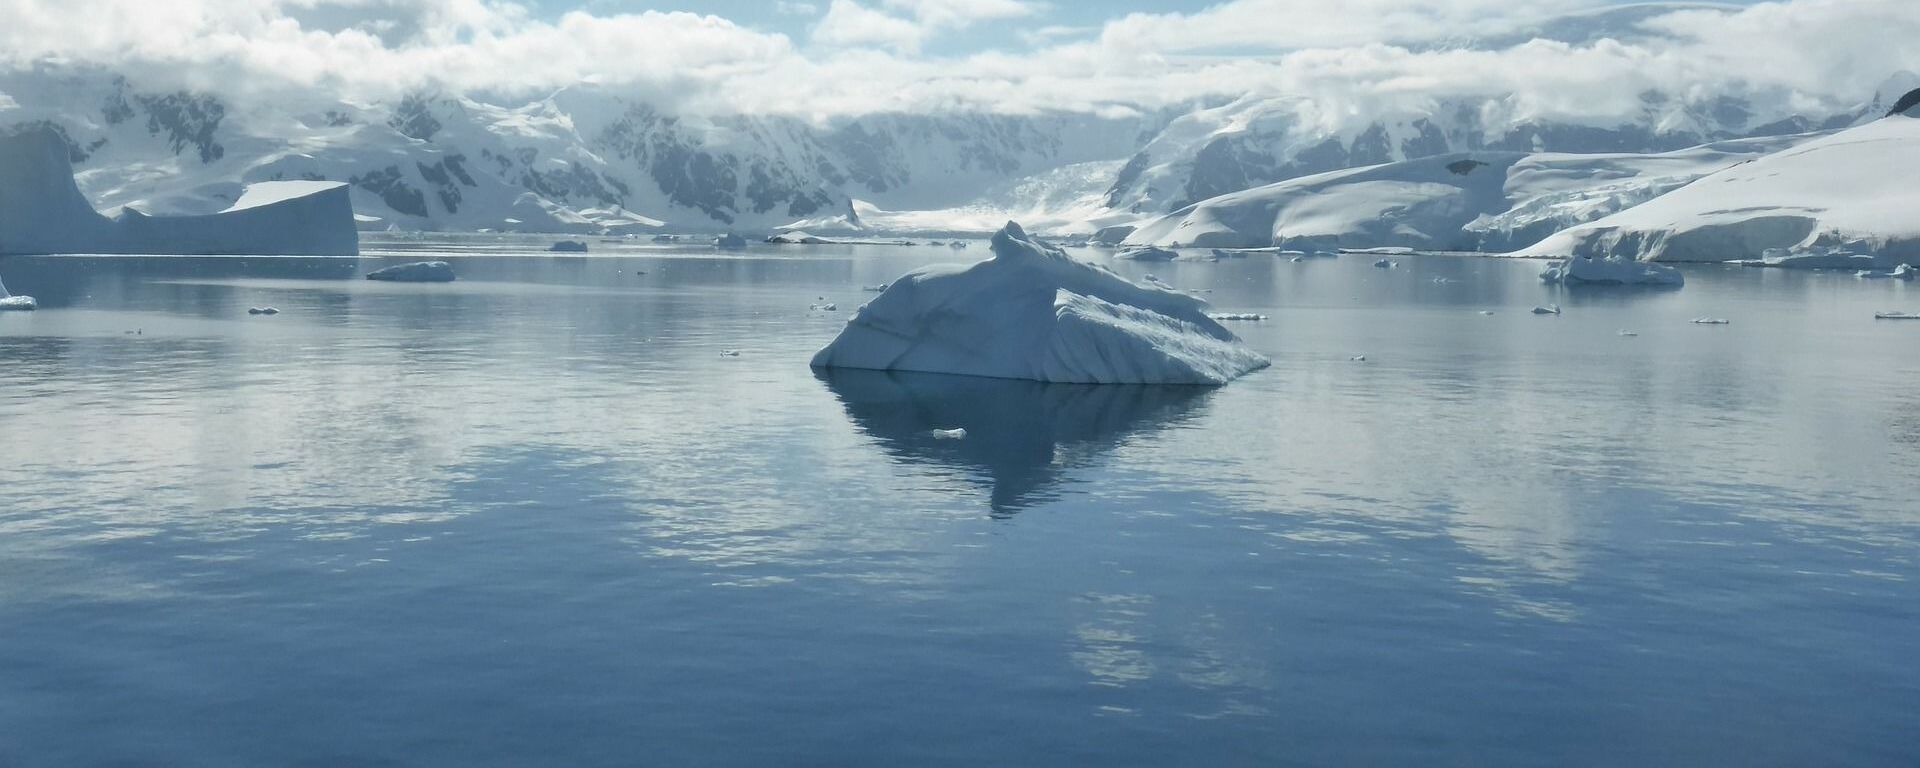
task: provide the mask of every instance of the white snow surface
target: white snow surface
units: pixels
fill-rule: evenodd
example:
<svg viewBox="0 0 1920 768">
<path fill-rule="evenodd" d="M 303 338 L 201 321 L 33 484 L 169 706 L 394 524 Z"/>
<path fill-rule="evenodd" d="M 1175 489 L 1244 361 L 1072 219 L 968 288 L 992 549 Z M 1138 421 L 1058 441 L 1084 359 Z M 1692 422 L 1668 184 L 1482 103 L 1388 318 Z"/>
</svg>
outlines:
<svg viewBox="0 0 1920 768">
<path fill-rule="evenodd" d="M 1617 258 L 1601 259 L 1577 257 L 1551 264 L 1540 275 L 1542 281 L 1551 284 L 1579 285 L 1584 284 L 1665 286 L 1678 287 L 1684 285 L 1684 277 L 1678 269 L 1665 265 Z"/>
<path fill-rule="evenodd" d="M 1709 262 L 1762 259 L 1783 266 L 1798 256 L 1810 256 L 1809 267 L 1839 257 L 1854 269 L 1861 263 L 1850 256 L 1870 255 L 1875 266 L 1920 262 L 1920 189 L 1912 181 L 1920 175 L 1920 116 L 1895 115 L 1842 131 L 1719 172 L 1636 207 L 1559 233 L 1518 255 L 1618 257 L 1641 260 Z"/>
<path fill-rule="evenodd" d="M 1706 175 L 1814 138 L 1803 135 L 1719 142 L 1679 151 L 1654 154 L 1592 154 L 1489 152 L 1457 153 L 1312 175 L 1216 197 L 1145 222 L 1125 238 L 1125 245 L 1321 250 L 1405 247 L 1429 250 L 1510 250 L 1532 244 L 1561 229 L 1591 221 L 1645 202 Z"/>
<path fill-rule="evenodd" d="M 98 253 L 296 255 L 358 255 L 358 235 L 346 184 L 317 182 L 281 182 L 255 185 L 240 194 L 232 207 L 205 215 L 151 216 L 128 207 L 112 218 L 99 213 L 81 192 L 76 183 L 67 146 L 58 133 L 43 126 L 0 137 L 0 253 Z"/>
<path fill-rule="evenodd" d="M 1060 249 L 1037 242 L 1017 224 L 1009 223 L 992 239 L 993 258 L 973 264 L 929 266 L 907 274 L 856 313 L 839 336 L 812 359 L 815 367 L 914 371 L 1083 384 L 1174 384 L 1219 385 L 1270 364 L 1207 315 L 1204 301 L 1169 290 L 1135 284 L 1102 267 L 1075 260 Z"/>
</svg>

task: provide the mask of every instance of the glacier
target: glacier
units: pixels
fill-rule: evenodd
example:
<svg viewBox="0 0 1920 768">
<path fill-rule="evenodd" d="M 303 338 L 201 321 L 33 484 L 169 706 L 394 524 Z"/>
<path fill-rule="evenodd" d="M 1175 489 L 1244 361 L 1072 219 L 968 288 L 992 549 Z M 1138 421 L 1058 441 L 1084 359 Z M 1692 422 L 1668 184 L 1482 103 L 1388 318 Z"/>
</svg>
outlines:
<svg viewBox="0 0 1920 768">
<path fill-rule="evenodd" d="M 1920 263 L 1920 194 L 1911 181 L 1920 175 L 1920 107 L 1915 107 L 1717 172 L 1638 206 L 1559 232 L 1518 255 L 1612 257 L 1638 260 L 1710 262 L 1751 260 L 1770 265 L 1856 269 Z"/>
<path fill-rule="evenodd" d="M 1134 284 L 1107 269 L 1073 259 L 1063 251 L 1035 240 L 1018 223 L 1009 223 L 992 238 L 992 258 L 974 264 L 927 266 L 901 277 L 853 316 L 839 335 L 812 358 L 813 367 L 908 371 L 1083 384 L 1173 384 L 1220 385 L 1271 364 L 1206 314 L 1205 302 L 1170 290 Z"/>
<path fill-rule="evenodd" d="M 0 254 L 88 253 L 182 255 L 277 255 L 358 256 L 358 232 L 345 184 L 311 181 L 277 181 L 249 185 L 225 210 L 201 215 L 153 216 L 125 207 L 115 217 L 104 216 L 95 209 L 76 184 L 68 146 L 59 133 L 41 126 L 0 136 Z"/>
</svg>

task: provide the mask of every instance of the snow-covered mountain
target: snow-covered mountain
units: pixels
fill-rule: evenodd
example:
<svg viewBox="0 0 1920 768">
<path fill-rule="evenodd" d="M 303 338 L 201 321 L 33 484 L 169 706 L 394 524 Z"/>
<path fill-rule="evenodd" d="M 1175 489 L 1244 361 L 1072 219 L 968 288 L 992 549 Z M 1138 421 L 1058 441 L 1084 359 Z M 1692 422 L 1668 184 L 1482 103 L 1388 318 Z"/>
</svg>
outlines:
<svg viewBox="0 0 1920 768">
<path fill-rule="evenodd" d="M 1920 263 L 1920 194 L 1912 182 L 1920 173 L 1920 92 L 1920 88 L 1892 101 L 1890 115 L 1713 174 L 1639 206 L 1555 234 L 1520 255 L 1616 257 L 1664 261 L 1719 261 L 1787 256 L 1811 257 L 1816 265 L 1866 256 L 1882 266 L 1898 263 Z"/>
<path fill-rule="evenodd" d="M 958 206 L 1009 180 L 1080 163 L 1126 156 L 1144 129 L 1141 120 L 1078 115 L 871 115 L 820 125 L 789 117 L 679 115 L 595 87 L 572 88 L 529 103 L 504 106 L 472 96 L 416 94 L 391 103 L 364 104 L 287 96 L 244 105 L 206 94 L 146 91 L 119 75 L 47 67 L 0 75 L 0 131 L 50 125 L 67 139 L 83 191 L 102 209 L 132 207 L 152 213 L 201 213 L 227 207 L 245 183 L 285 178 L 349 182 L 355 209 L 368 227 L 426 230 L 594 231 L 666 226 L 681 231 L 764 230 L 798 219 L 844 210 L 854 197 L 897 210 Z"/>
<path fill-rule="evenodd" d="M 1507 250 L 1531 244 L 1556 231 L 1638 205 L 1709 174 L 1810 139 L 1800 136 L 1736 140 L 1660 154 L 1475 152 L 1438 155 L 1302 177 L 1213 198 L 1141 224 L 1124 242 L 1129 245 L 1242 248 L 1274 246 L 1306 250 L 1382 247 L 1404 247 L 1441 250 Z"/>
</svg>

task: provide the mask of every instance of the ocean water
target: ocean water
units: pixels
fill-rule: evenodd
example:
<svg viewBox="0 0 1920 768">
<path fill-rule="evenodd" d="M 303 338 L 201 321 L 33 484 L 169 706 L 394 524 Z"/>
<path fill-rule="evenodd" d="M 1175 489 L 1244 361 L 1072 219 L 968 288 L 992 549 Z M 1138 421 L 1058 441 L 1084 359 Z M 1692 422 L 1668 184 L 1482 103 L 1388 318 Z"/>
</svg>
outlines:
<svg viewBox="0 0 1920 768">
<path fill-rule="evenodd" d="M 471 240 L 374 244 L 364 260 L 46 257 L 0 259 L 7 287 L 40 298 L 40 312 L 0 315 L 0 766 L 1246 765 L 1888 765 L 1920 764 L 1920 324 L 1873 320 L 1874 310 L 1920 310 L 1920 286 L 1827 274 L 1700 266 L 1680 291 L 1544 287 L 1536 263 L 1419 255 L 1377 270 L 1369 257 L 1114 266 L 1204 294 L 1219 310 L 1271 316 L 1234 327 L 1275 366 L 1221 389 L 1068 387 L 929 376 L 811 372 L 806 363 L 877 285 L 920 263 L 984 258 L 986 247 L 759 247 L 743 253 L 596 243 L 584 258 L 537 253 L 532 243 Z M 452 285 L 381 285 L 356 278 L 375 267 L 430 256 L 452 259 L 463 278 Z"/>
</svg>

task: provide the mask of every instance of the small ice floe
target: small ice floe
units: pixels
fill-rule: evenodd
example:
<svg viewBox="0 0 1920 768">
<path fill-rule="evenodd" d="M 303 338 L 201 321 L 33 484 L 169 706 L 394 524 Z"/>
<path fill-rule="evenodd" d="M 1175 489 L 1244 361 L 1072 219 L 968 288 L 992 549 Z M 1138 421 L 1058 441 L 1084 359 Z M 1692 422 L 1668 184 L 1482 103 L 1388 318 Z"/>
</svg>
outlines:
<svg viewBox="0 0 1920 768">
<path fill-rule="evenodd" d="M 724 349 L 719 352 L 721 357 L 736 358 L 741 356 L 741 352 L 736 349 Z"/>
<path fill-rule="evenodd" d="M 1231 321 L 1254 322 L 1264 321 L 1269 318 L 1265 315 L 1250 313 L 1218 313 L 1208 315 L 1211 319 L 1222 322 Z"/>
<path fill-rule="evenodd" d="M 1350 362 L 1367 362 L 1368 359 L 1366 355 L 1358 355 L 1350 358 Z"/>
<path fill-rule="evenodd" d="M 444 261 L 425 261 L 388 267 L 367 274 L 365 279 L 377 281 L 402 282 L 453 282 L 456 278 L 452 265 Z"/>
<path fill-rule="evenodd" d="M 0 297 L 0 311 L 33 311 L 37 309 L 37 302 L 32 296 L 8 296 Z"/>
<path fill-rule="evenodd" d="M 550 248 L 550 252 L 563 253 L 584 253 L 588 252 L 588 244 L 582 241 L 566 240 L 562 240 L 554 243 Z"/>
<path fill-rule="evenodd" d="M 280 310 L 274 307 L 251 307 L 247 310 L 249 315 L 265 315 L 270 316 L 280 314 Z"/>
<path fill-rule="evenodd" d="M 1561 308 L 1556 304 L 1550 304 L 1546 306 L 1536 306 L 1531 310 L 1534 315 L 1558 315 L 1562 314 Z"/>
<path fill-rule="evenodd" d="M 948 244 L 949 249 L 960 250 L 966 249 L 970 246 L 967 242 L 959 241 L 955 241 Z"/>
<path fill-rule="evenodd" d="M 827 303 L 825 304 L 817 304 L 809 306 L 811 311 L 834 312 L 839 311 L 836 303 Z"/>
<path fill-rule="evenodd" d="M 1384 269 L 1391 269 L 1397 266 L 1397 263 L 1391 259 L 1384 259 L 1384 258 L 1377 261 L 1373 264 L 1374 267 Z"/>
<path fill-rule="evenodd" d="M 1894 311 L 1890 312 L 1875 312 L 1875 319 L 1896 320 L 1920 320 L 1920 313 Z"/>
<path fill-rule="evenodd" d="M 1636 337 L 1640 334 L 1636 332 L 1628 329 L 1620 329 L 1617 333 L 1618 336 L 1625 337 Z"/>
<path fill-rule="evenodd" d="M 1856 278 L 1867 279 L 1913 280 L 1917 272 L 1910 265 L 1900 264 L 1889 270 L 1884 271 L 1874 270 L 1862 270 L 1855 273 Z"/>
<path fill-rule="evenodd" d="M 1484 316 L 1492 316 L 1496 314 L 1494 310 L 1483 310 L 1478 313 Z"/>
<path fill-rule="evenodd" d="M 1693 318 L 1690 322 L 1697 325 L 1726 325 L 1730 324 L 1730 320 L 1723 318 L 1706 317 Z"/>
<path fill-rule="evenodd" d="M 875 285 L 862 286 L 862 290 L 866 292 L 880 293 L 885 291 L 891 286 L 886 283 Z"/>
<path fill-rule="evenodd" d="M 941 440 L 964 440 L 968 434 L 964 428 L 956 428 L 954 429 L 936 429 L 931 431 L 932 436 L 936 439 Z"/>
<path fill-rule="evenodd" d="M 1446 277 L 1435 277 L 1430 281 L 1435 284 L 1447 284 L 1456 282 L 1454 279 Z"/>
<path fill-rule="evenodd" d="M 1150 246 L 1145 246 L 1124 250 L 1116 254 L 1116 258 L 1135 261 L 1160 262 L 1168 262 L 1179 258 L 1179 254 L 1173 250 Z"/>
</svg>

